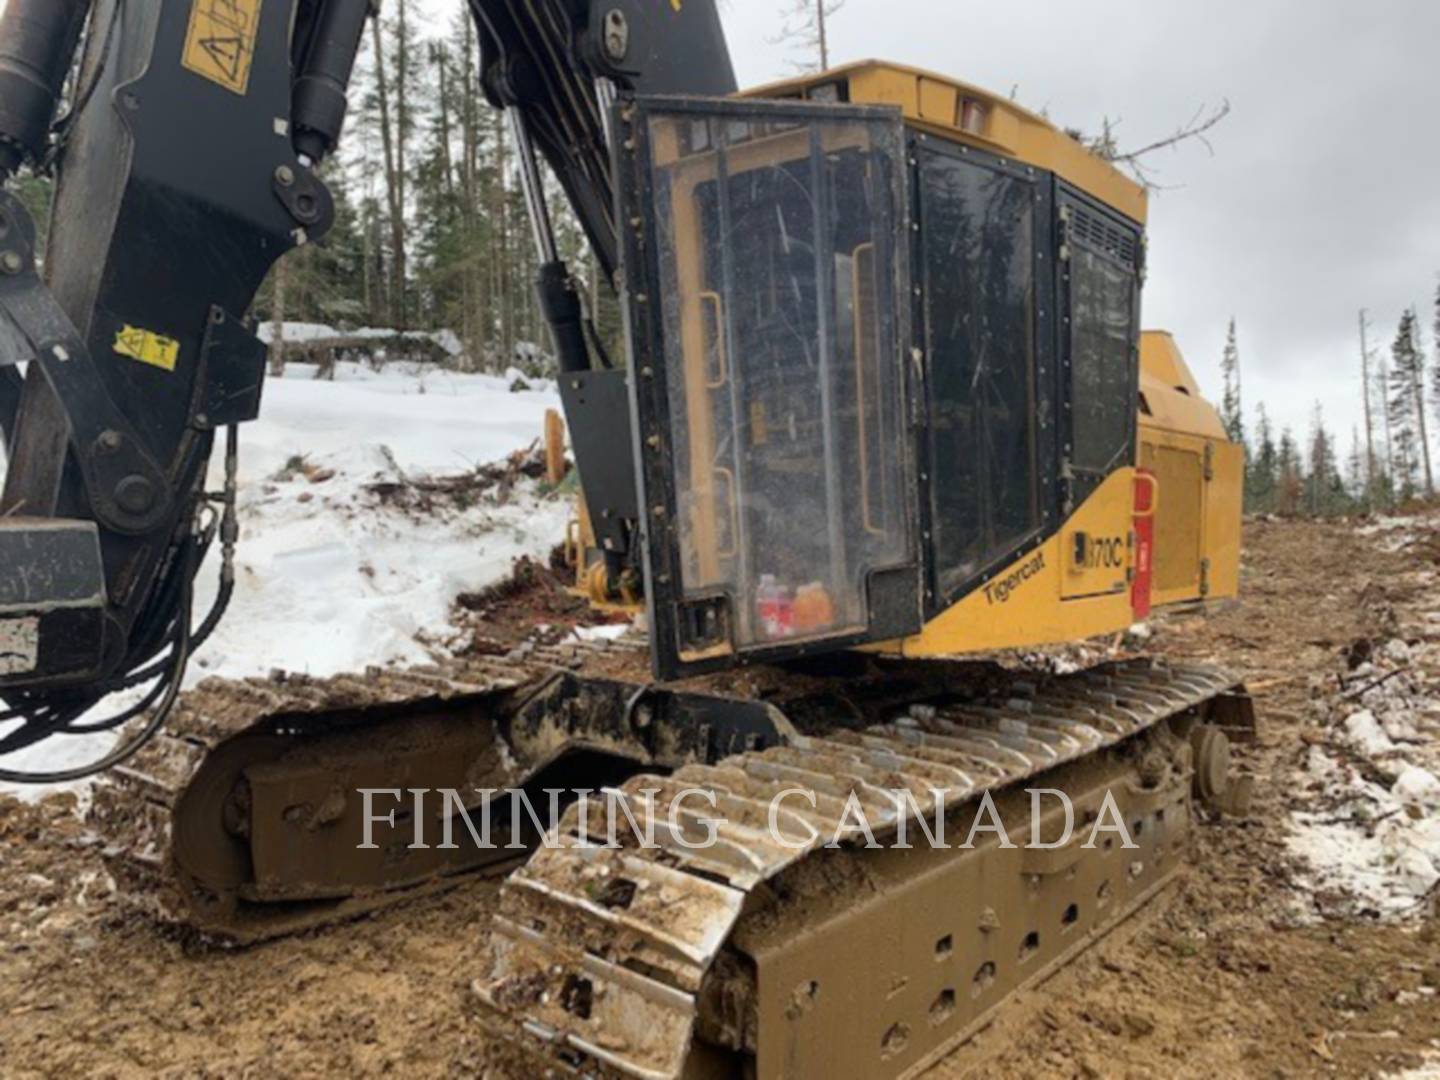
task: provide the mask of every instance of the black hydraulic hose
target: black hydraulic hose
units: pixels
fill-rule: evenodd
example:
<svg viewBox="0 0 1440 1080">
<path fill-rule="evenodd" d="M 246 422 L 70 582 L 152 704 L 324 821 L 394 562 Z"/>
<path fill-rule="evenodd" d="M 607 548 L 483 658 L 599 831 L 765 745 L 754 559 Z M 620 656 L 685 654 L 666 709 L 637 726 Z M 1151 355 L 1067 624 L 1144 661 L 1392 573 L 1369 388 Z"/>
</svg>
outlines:
<svg viewBox="0 0 1440 1080">
<path fill-rule="evenodd" d="M 159 634 L 153 631 L 132 651 L 132 668 L 128 675 L 102 683 L 87 693 L 33 698 L 0 712 L 0 723 L 20 719 L 23 725 L 0 739 L 0 757 L 57 736 L 90 734 L 117 729 L 160 702 L 144 729 L 129 743 L 99 761 L 78 769 L 43 773 L 0 769 L 0 781 L 23 784 L 63 783 L 94 775 L 128 759 L 153 737 L 173 709 L 190 654 L 216 630 L 233 597 L 235 586 L 234 559 L 239 537 L 238 510 L 238 426 L 227 427 L 224 494 L 218 497 L 224 507 L 218 523 L 213 520 L 183 541 L 141 625 L 165 611 L 174 611 Z M 223 548 L 217 595 L 201 625 L 192 631 L 194 579 L 217 533 Z M 85 723 L 78 722 L 108 694 L 142 685 L 153 679 L 158 680 L 139 701 L 111 717 Z M 134 666 L 168 648 L 169 654 L 138 668 Z"/>
<path fill-rule="evenodd" d="M 114 716 L 98 721 L 82 724 L 70 723 L 55 734 L 61 736 L 72 736 L 93 734 L 116 730 L 151 708 L 168 688 L 169 679 L 159 679 L 139 702 Z"/>
<path fill-rule="evenodd" d="M 68 783 L 88 778 L 125 762 L 146 745 L 166 722 L 178 698 L 189 658 L 191 644 L 190 627 L 192 589 L 187 585 L 183 591 L 180 610 L 177 614 L 178 632 L 170 673 L 164 684 L 164 697 L 142 729 L 126 743 L 92 763 L 76 768 L 46 772 L 29 772 L 0 768 L 0 782 L 29 785 Z"/>
<path fill-rule="evenodd" d="M 204 644 L 219 625 L 233 597 L 234 583 L 233 578 L 221 581 L 217 595 L 203 622 L 191 635 L 191 648 L 192 652 Z M 132 688 L 158 676 L 169 664 L 170 658 L 166 657 L 126 676 L 112 686 L 112 691 Z"/>
<path fill-rule="evenodd" d="M 158 655 L 174 635 L 174 614 L 178 606 L 180 593 L 186 583 L 181 580 L 178 568 L 190 562 L 188 540 L 177 552 L 172 566 L 135 625 L 137 634 L 128 644 L 125 661 L 117 670 L 130 673 L 107 680 L 97 688 L 103 691 L 129 688 L 147 680 L 157 674 L 166 666 L 162 661 L 141 671 L 136 669 Z"/>
<path fill-rule="evenodd" d="M 150 602 L 135 625 L 143 630 L 143 637 L 131 643 L 122 670 L 129 673 L 108 680 L 99 687 L 104 692 L 128 689 L 154 678 L 168 667 L 168 658 L 149 663 L 171 642 L 175 633 L 175 612 L 178 606 L 180 591 L 188 585 L 181 571 L 182 567 L 202 565 L 209 544 L 198 540 L 187 540 L 180 547 L 154 598 Z M 200 640 L 192 634 L 192 650 Z"/>
<path fill-rule="evenodd" d="M 26 749 L 59 733 L 65 723 L 80 713 L 73 711 L 61 711 L 41 704 L 32 712 L 22 712 L 25 718 L 23 725 L 0 740 L 0 757 Z"/>
<path fill-rule="evenodd" d="M 90 102 L 101 82 L 117 31 L 125 15 L 126 0 L 115 0 L 99 51 L 95 56 L 90 77 L 86 84 L 73 93 L 73 100 L 68 103 L 66 113 L 56 121 L 52 129 L 51 144 L 46 156 L 37 166 L 37 170 L 48 174 L 67 143 L 73 126 Z M 95 29 L 92 21 L 90 35 L 94 35 Z"/>
</svg>

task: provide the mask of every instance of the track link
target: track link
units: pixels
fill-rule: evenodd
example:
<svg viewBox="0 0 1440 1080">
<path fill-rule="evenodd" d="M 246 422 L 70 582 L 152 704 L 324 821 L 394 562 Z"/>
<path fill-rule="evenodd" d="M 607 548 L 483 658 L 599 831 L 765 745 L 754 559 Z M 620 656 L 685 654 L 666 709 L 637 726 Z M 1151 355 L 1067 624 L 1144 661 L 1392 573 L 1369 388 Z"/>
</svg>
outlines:
<svg viewBox="0 0 1440 1080">
<path fill-rule="evenodd" d="M 492 929 L 490 970 L 473 985 L 507 1054 L 531 1067 L 644 1078 L 737 1074 L 738 1062 L 751 1059 L 745 1075 L 903 1075 L 917 1070 L 966 1037 L 1009 989 L 1033 980 L 1161 887 L 1180 865 L 1173 849 L 1188 830 L 1191 777 L 1189 730 L 1217 699 L 1244 691 L 1217 669 L 1143 661 L 1012 685 L 987 702 L 950 707 L 914 706 L 890 723 L 734 757 L 714 766 L 687 766 L 669 777 L 639 776 L 607 795 L 637 823 L 615 846 L 599 802 L 574 806 L 544 848 L 506 882 Z M 989 846 L 971 852 L 870 850 L 916 820 L 914 807 L 896 802 L 894 792 L 908 793 L 925 818 L 997 797 L 1012 821 L 1029 819 L 1016 805 L 1024 781 L 1067 789 L 1086 807 L 1112 786 L 1125 791 L 1123 812 L 1152 827 L 1129 870 L 1099 884 L 1101 908 L 1108 888 L 1118 892 L 1107 916 L 1082 919 L 1075 903 L 1056 911 L 1055 922 L 1078 927 L 1071 944 L 1054 947 L 1013 978 L 1000 959 L 953 958 L 977 969 L 963 980 L 938 974 L 958 940 L 939 931 L 915 970 L 897 970 L 871 1007 L 834 1005 L 833 996 L 864 997 L 851 985 L 837 996 L 834 981 L 857 983 L 915 943 L 899 912 L 962 911 L 957 892 L 976 892 L 974 951 L 988 953 L 1010 907 L 1044 907 L 1091 872 L 1076 841 L 1062 850 L 1012 853 Z M 901 1005 L 938 978 L 915 1019 Z M 685 789 L 705 793 L 674 813 L 674 798 Z M 846 949 L 863 950 L 876 944 L 877 954 L 847 964 Z M 888 1029 L 856 1034 L 881 1022 L 892 1007 L 898 1016 Z M 999 869 L 1014 877 L 1018 900 L 1011 901 Z M 703 847 L 709 820 L 719 819 L 713 844 Z M 958 884 L 934 891 L 946 873 Z"/>
</svg>

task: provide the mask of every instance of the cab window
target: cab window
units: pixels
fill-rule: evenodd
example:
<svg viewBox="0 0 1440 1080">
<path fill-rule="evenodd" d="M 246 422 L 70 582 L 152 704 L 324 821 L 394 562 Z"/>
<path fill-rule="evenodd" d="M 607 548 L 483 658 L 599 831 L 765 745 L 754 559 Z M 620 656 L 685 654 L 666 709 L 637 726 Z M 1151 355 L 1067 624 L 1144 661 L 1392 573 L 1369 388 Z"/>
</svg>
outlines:
<svg viewBox="0 0 1440 1080">
<path fill-rule="evenodd" d="M 1028 177 L 939 151 L 930 151 L 921 164 L 921 185 L 926 309 L 925 329 L 928 366 L 931 514 L 936 587 L 947 599 L 992 564 L 1008 556 L 1038 527 L 1036 432 L 1036 294 L 1034 258 L 1037 231 L 1035 182 Z"/>
<path fill-rule="evenodd" d="M 1068 267 L 1068 293 L 1070 324 L 1071 460 L 1082 496 L 1116 468 L 1133 460 L 1138 364 L 1136 237 L 1080 207 L 1067 208 L 1069 260 Z"/>
</svg>

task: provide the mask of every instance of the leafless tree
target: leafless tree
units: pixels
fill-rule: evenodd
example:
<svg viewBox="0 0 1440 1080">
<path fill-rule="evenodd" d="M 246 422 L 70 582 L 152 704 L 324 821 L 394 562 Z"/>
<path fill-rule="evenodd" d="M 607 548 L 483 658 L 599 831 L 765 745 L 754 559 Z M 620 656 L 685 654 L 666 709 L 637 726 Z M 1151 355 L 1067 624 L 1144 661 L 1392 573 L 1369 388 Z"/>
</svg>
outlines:
<svg viewBox="0 0 1440 1080">
<path fill-rule="evenodd" d="M 830 55 L 828 29 L 828 21 L 845 6 L 847 0 L 786 0 L 784 15 L 785 21 L 781 34 L 774 40 L 778 43 L 787 43 L 805 58 L 791 61 L 792 65 L 803 74 L 827 70 L 830 66 Z"/>
<path fill-rule="evenodd" d="M 1375 477 L 1376 457 L 1372 406 L 1373 394 L 1373 382 L 1371 372 L 1372 353 L 1368 344 L 1369 322 L 1366 311 L 1362 308 L 1359 314 L 1359 332 L 1360 336 L 1366 455 L 1364 474 L 1365 507 L 1373 511 L 1375 498 Z"/>
</svg>

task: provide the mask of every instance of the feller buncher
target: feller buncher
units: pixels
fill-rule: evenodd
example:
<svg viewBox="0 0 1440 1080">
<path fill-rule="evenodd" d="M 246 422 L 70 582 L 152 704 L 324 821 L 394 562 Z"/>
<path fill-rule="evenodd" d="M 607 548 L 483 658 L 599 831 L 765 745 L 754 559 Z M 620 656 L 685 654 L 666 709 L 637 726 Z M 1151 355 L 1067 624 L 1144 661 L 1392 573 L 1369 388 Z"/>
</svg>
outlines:
<svg viewBox="0 0 1440 1080">
<path fill-rule="evenodd" d="M 611 650 L 549 647 L 336 680 L 276 677 L 179 691 L 188 660 L 221 618 L 234 584 L 238 430 L 259 412 L 266 355 L 246 316 L 274 261 L 327 232 L 334 206 L 317 170 L 335 149 L 370 0 L 8 0 L 0 17 L 0 172 L 53 171 L 57 186 L 43 260 L 31 217 L 14 193 L 0 193 L 0 411 L 8 466 L 0 503 L 0 752 L 107 729 L 116 748 L 88 768 L 40 774 L 0 767 L 5 781 L 60 781 L 104 771 L 92 811 L 122 891 L 210 938 L 244 944 L 395 903 L 473 872 L 509 872 L 476 987 L 502 1060 L 524 1074 L 883 1076 L 917 1073 L 975 1032 L 1013 992 L 1052 971 L 1156 894 L 1179 871 L 1197 808 L 1236 807 L 1245 791 L 1227 775 L 1229 741 L 1254 721 L 1243 687 L 1213 669 L 1130 658 L 1063 675 L 997 663 L 995 653 L 1118 634 L 1154 609 L 1207 606 L 1237 594 L 1241 461 L 1167 335 L 1140 335 L 1147 193 L 1083 146 L 1009 100 L 925 71 L 870 61 L 738 94 L 714 0 L 472 0 L 487 98 L 508 117 L 542 266 L 536 286 L 561 369 L 560 387 L 583 491 L 577 572 L 599 603 L 643 599 L 652 677 L 635 678 Z M 472 843 L 416 847 L 416 824 L 451 824 L 517 786 L 608 789 L 637 827 L 611 847 L 575 802 L 534 855 Z M 542 158 L 556 177 L 624 311 L 624 357 L 607 354 L 557 253 L 541 177 Z M 1011 835 L 1041 837 L 1041 845 L 888 843 L 913 816 L 900 792 L 933 825 L 967 821 L 988 798 Z M 1112 802 L 1135 845 L 1091 844 L 1025 788 L 1065 792 L 1086 827 Z M 463 797 L 374 819 L 363 789 L 459 791 Z M 222 582 L 212 611 L 193 610 L 193 581 L 209 554 Z M 661 813 L 644 792 L 703 794 L 706 809 Z M 222 433 L 225 483 L 212 492 L 206 466 Z"/>
</svg>

